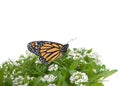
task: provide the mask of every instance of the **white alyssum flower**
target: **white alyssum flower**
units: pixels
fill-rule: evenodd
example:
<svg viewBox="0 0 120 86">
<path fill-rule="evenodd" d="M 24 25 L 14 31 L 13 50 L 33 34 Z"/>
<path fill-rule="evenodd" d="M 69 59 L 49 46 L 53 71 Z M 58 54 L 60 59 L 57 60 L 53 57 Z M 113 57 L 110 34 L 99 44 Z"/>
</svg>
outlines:
<svg viewBox="0 0 120 86">
<path fill-rule="evenodd" d="M 10 76 L 13 81 L 14 77 L 14 76 L 11 74 Z"/>
<path fill-rule="evenodd" d="M 67 54 L 70 56 L 74 56 L 76 54 L 72 51 L 71 51 Z"/>
<path fill-rule="evenodd" d="M 43 75 L 45 76 L 40 79 L 44 82 L 49 82 L 47 83 L 52 82 L 56 79 L 56 78 L 57 77 L 51 74 L 46 74 L 48 75 Z"/>
<path fill-rule="evenodd" d="M 5 79 L 9 76 L 5 75 L 3 76 L 4 78 Z"/>
<path fill-rule="evenodd" d="M 71 50 L 68 54 L 68 60 L 69 58 L 73 58 L 73 60 L 75 60 L 80 59 L 79 55 L 80 57 L 80 54 L 72 51 Z"/>
<path fill-rule="evenodd" d="M 84 58 L 87 54 L 87 50 L 86 52 L 85 48 L 80 48 L 82 49 L 78 49 L 74 51 L 70 51 L 68 54 L 68 59 L 71 58 L 73 58 L 73 60 L 77 60 L 81 58 Z M 84 53 L 82 54 L 79 52 L 83 52 L 84 50 Z"/>
<path fill-rule="evenodd" d="M 54 84 L 48 84 L 48 86 L 57 86 Z"/>
<path fill-rule="evenodd" d="M 33 77 L 27 76 L 27 80 L 33 80 L 35 78 Z"/>
<path fill-rule="evenodd" d="M 84 64 L 88 64 L 87 63 L 84 59 L 81 59 L 80 62 L 84 62 Z"/>
<path fill-rule="evenodd" d="M 81 52 L 80 55 L 81 58 L 83 58 L 89 55 L 87 52 L 88 51 L 84 48 L 82 48 L 78 51 Z"/>
<path fill-rule="evenodd" d="M 13 86 L 23 85 L 22 84 L 24 79 L 23 76 L 19 76 L 14 79 L 13 80 Z"/>
<path fill-rule="evenodd" d="M 99 57 L 97 58 L 96 56 L 95 60 L 94 60 L 97 65 L 101 65 L 102 63 Z"/>
<path fill-rule="evenodd" d="M 24 62 L 24 60 L 21 60 L 22 65 Z"/>
<path fill-rule="evenodd" d="M 48 71 L 57 71 L 58 69 L 58 65 L 57 64 L 53 64 L 48 67 Z"/>
<path fill-rule="evenodd" d="M 83 86 L 83 84 L 80 84 L 80 86 Z"/>
<path fill-rule="evenodd" d="M 19 74 L 20 74 L 23 72 L 21 71 L 16 72 Z"/>
<path fill-rule="evenodd" d="M 91 57 L 96 58 L 101 57 L 97 52 L 93 52 L 91 55 Z"/>
<path fill-rule="evenodd" d="M 101 56 L 96 52 L 94 52 L 90 55 L 88 56 L 95 59 L 94 61 L 97 65 L 101 65 L 102 63 L 100 59 Z"/>
<path fill-rule="evenodd" d="M 6 62 L 4 62 L 4 66 L 1 66 L 5 68 L 5 70 L 3 71 L 8 71 L 8 63 Z"/>
<path fill-rule="evenodd" d="M 41 64 L 43 63 L 39 60 L 36 60 L 35 63 L 37 64 Z"/>
<path fill-rule="evenodd" d="M 84 82 L 87 82 L 88 80 L 88 76 L 84 73 L 78 71 L 74 73 L 73 73 L 71 77 L 70 78 L 70 82 L 76 84 L 80 84 Z"/>
<path fill-rule="evenodd" d="M 15 73 L 15 69 L 13 69 L 11 75 L 14 75 Z"/>
<path fill-rule="evenodd" d="M 79 56 L 75 56 L 74 55 L 73 60 L 77 60 L 81 58 Z"/>
<path fill-rule="evenodd" d="M 16 62 L 14 62 L 15 67 L 16 66 L 19 66 L 20 64 Z"/>
<path fill-rule="evenodd" d="M 72 56 L 68 55 L 67 58 L 68 59 L 72 58 Z"/>
</svg>

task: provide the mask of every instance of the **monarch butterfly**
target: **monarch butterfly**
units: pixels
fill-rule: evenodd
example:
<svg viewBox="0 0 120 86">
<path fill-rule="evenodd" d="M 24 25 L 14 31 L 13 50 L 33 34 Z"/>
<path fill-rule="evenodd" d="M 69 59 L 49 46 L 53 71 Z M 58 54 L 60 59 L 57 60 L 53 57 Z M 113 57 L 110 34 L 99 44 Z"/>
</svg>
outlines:
<svg viewBox="0 0 120 86">
<path fill-rule="evenodd" d="M 29 51 L 37 55 L 42 63 L 47 64 L 48 64 L 52 62 L 55 60 L 59 59 L 62 55 L 66 53 L 69 46 L 69 44 L 68 43 L 64 45 L 59 43 L 48 41 L 31 41 L 33 42 L 28 43 L 27 47 Z"/>
</svg>

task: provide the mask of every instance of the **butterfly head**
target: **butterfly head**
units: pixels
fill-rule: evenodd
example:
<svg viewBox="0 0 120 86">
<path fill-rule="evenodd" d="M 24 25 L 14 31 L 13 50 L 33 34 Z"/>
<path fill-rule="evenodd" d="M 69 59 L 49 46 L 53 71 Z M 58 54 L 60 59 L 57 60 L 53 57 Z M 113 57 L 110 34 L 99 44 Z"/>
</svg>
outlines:
<svg viewBox="0 0 120 86">
<path fill-rule="evenodd" d="M 63 47 L 61 49 L 61 51 L 63 54 L 66 53 L 69 46 L 69 44 L 67 44 L 63 45 Z"/>
</svg>

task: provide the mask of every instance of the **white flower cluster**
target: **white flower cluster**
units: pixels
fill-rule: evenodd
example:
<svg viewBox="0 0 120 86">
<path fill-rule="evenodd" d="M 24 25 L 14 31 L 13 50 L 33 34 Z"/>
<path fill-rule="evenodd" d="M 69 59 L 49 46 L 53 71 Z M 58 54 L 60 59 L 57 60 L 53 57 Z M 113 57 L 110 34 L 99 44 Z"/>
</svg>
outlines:
<svg viewBox="0 0 120 86">
<path fill-rule="evenodd" d="M 47 86 L 57 86 L 54 84 L 50 84 Z"/>
<path fill-rule="evenodd" d="M 0 66 L 5 68 L 4 72 L 5 70 L 5 72 L 8 71 L 8 65 L 11 63 L 8 63 L 7 61 L 3 63 L 5 64 Z"/>
<path fill-rule="evenodd" d="M 58 69 L 58 65 L 57 64 L 53 64 L 48 67 L 48 71 L 57 71 Z"/>
<path fill-rule="evenodd" d="M 43 75 L 45 76 L 40 79 L 44 82 L 49 82 L 47 83 L 53 82 L 56 78 L 57 77 L 51 74 L 47 74 L 49 75 Z"/>
<path fill-rule="evenodd" d="M 101 65 L 102 63 L 100 59 L 100 57 L 102 56 L 98 55 L 99 54 L 95 52 L 91 54 L 91 57 L 96 59 L 94 60 L 97 65 Z"/>
<path fill-rule="evenodd" d="M 88 80 L 88 76 L 84 73 L 78 72 L 78 71 L 74 73 L 73 73 L 71 77 L 70 78 L 70 82 L 76 84 L 82 84 L 83 82 L 87 82 Z"/>
<path fill-rule="evenodd" d="M 23 76 L 19 76 L 13 79 L 13 86 L 28 86 L 29 81 L 28 83 L 26 83 L 22 82 L 24 81 L 24 77 Z M 33 77 L 27 76 L 27 80 L 30 81 L 28 80 L 33 80 L 35 78 Z"/>
<path fill-rule="evenodd" d="M 91 55 L 92 58 L 96 58 L 100 57 L 100 54 L 99 56 L 97 52 L 93 52 Z"/>
<path fill-rule="evenodd" d="M 69 58 L 73 58 L 73 60 L 76 60 L 81 58 L 79 57 L 80 55 L 78 52 L 76 55 L 76 52 L 70 51 L 68 54 L 68 60 Z"/>
<path fill-rule="evenodd" d="M 21 84 L 23 84 L 23 80 L 24 80 L 23 76 L 19 76 L 14 79 L 13 80 L 13 86 L 23 85 Z"/>
<path fill-rule="evenodd" d="M 73 58 L 73 60 L 77 60 L 81 58 L 83 58 L 87 55 L 88 57 L 92 58 L 96 59 L 94 60 L 97 65 L 101 65 L 102 63 L 100 59 L 101 56 L 97 54 L 99 53 L 94 52 L 92 53 L 87 53 L 87 50 L 84 48 L 80 48 L 82 49 L 73 50 L 75 51 L 70 51 L 68 54 L 68 59 L 71 58 Z M 81 60 L 82 60 L 83 59 L 81 59 Z"/>
<path fill-rule="evenodd" d="M 13 75 L 18 74 L 18 75 L 22 74 L 22 71 L 21 70 L 17 71 L 14 69 L 13 70 L 11 75 Z"/>
<path fill-rule="evenodd" d="M 73 60 L 77 60 L 81 58 L 84 58 L 86 54 L 86 52 L 83 53 L 85 54 L 81 55 L 80 51 L 81 53 L 84 49 L 85 50 L 85 48 L 82 48 L 74 51 L 70 51 L 68 54 L 68 59 L 71 58 L 73 58 Z"/>
</svg>

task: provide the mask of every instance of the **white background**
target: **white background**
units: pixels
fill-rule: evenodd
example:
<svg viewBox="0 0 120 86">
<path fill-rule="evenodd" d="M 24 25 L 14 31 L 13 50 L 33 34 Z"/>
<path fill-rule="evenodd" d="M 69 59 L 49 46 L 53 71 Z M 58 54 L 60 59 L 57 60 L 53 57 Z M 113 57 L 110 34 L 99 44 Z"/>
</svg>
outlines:
<svg viewBox="0 0 120 86">
<path fill-rule="evenodd" d="M 80 1 L 74 0 L 43 0 L 39 1 L 35 0 L 31 1 L 32 0 L 1 0 L 0 3 L 0 64 L 5 61 L 9 59 L 7 58 L 13 59 L 17 59 L 21 54 L 25 54 L 27 48 L 26 46 L 28 42 L 36 40 L 45 40 L 58 42 L 63 44 L 67 43 L 70 39 L 74 38 L 78 38 L 79 39 L 70 43 L 70 48 L 76 47 L 79 48 L 83 47 L 88 48 L 86 49 L 92 48 L 102 56 L 101 59 L 103 63 L 107 65 L 108 68 L 113 69 L 120 69 L 120 15 L 120 4 L 119 0 L 84 0 Z M 120 72 L 118 71 L 117 73 L 106 79 L 109 81 L 105 81 L 105 86 L 118 86 L 120 81 Z"/>
</svg>

